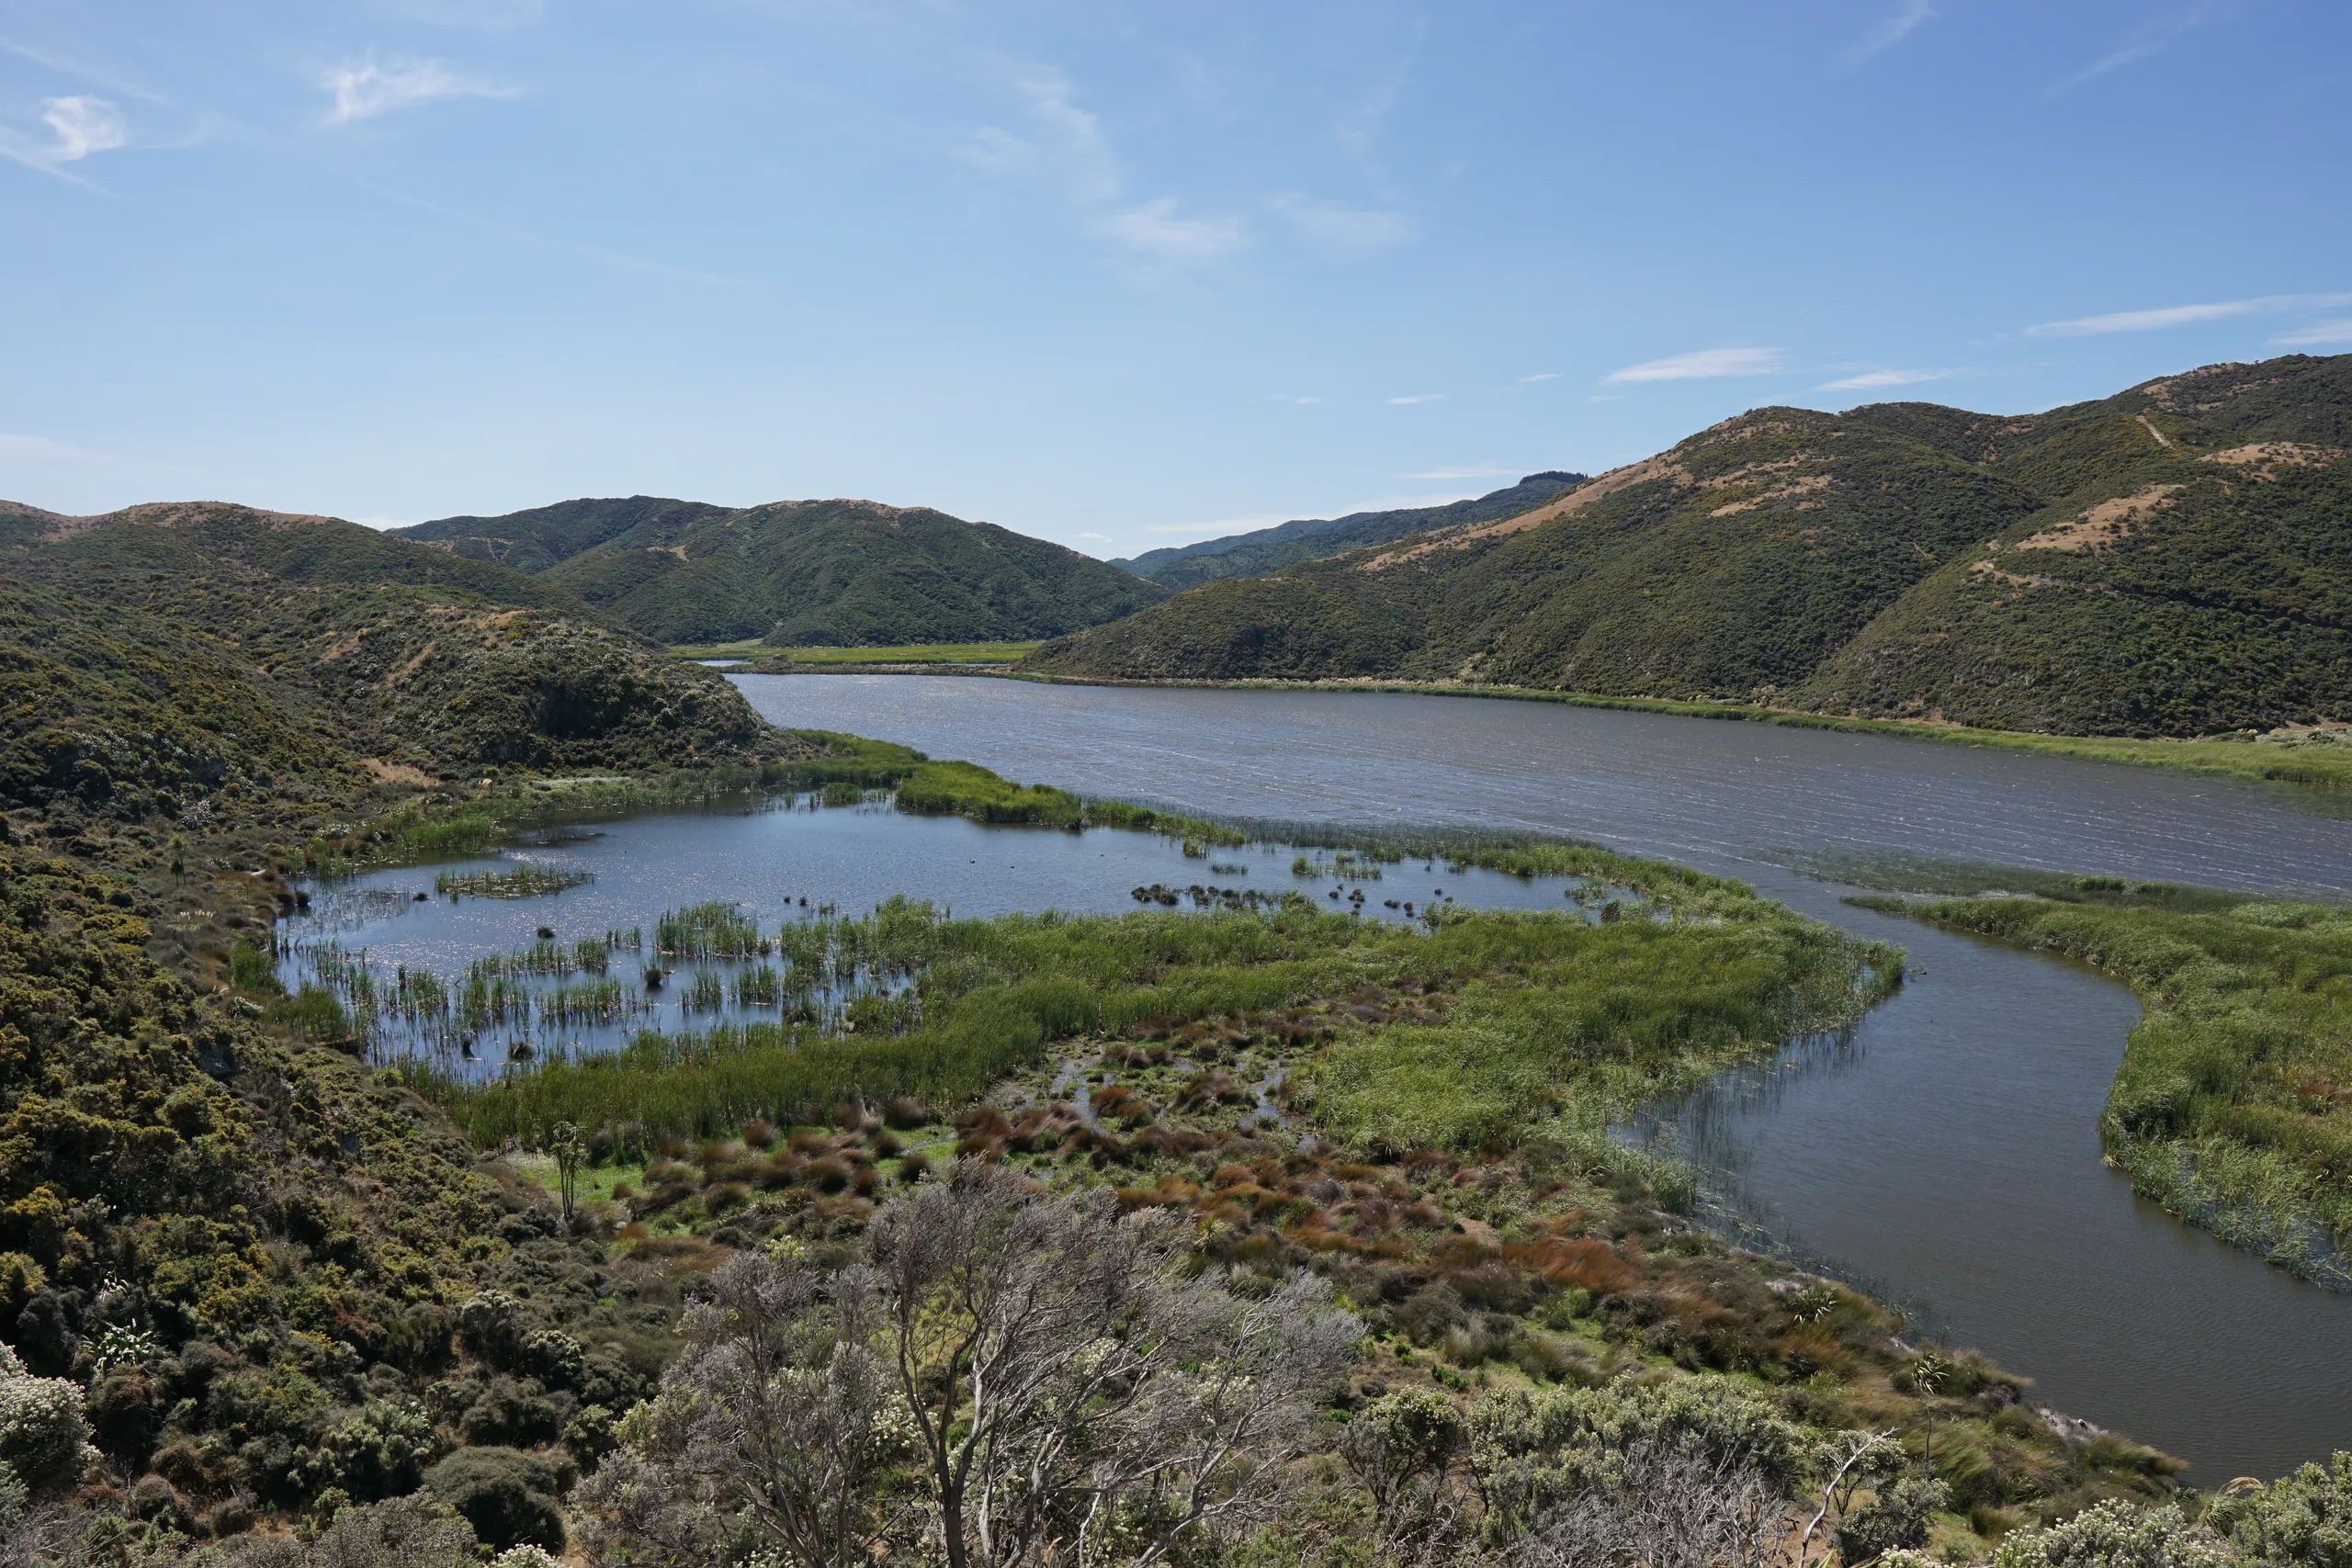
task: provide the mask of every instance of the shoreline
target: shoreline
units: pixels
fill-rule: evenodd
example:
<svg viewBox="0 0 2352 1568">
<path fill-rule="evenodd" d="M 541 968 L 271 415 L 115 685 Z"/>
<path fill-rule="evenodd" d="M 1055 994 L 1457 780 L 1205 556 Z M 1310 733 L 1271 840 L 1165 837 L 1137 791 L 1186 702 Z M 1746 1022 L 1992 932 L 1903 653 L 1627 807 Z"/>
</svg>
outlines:
<svg viewBox="0 0 2352 1568">
<path fill-rule="evenodd" d="M 788 670 L 721 669 L 722 674 L 890 674 L 984 677 L 1051 684 L 1130 688 L 1426 695 L 1543 703 L 1724 721 L 1741 721 L 2075 757 L 2079 759 L 2333 791 L 2352 790 L 2352 747 L 2295 747 L 2260 740 L 2060 736 L 1908 720 L 1853 717 L 1738 704 L 1547 691 L 1532 688 L 1454 682 L 1419 682 L 1380 678 L 1355 680 L 1155 680 L 1059 675 L 1022 670 L 1014 666 L 871 665 L 829 664 Z"/>
</svg>

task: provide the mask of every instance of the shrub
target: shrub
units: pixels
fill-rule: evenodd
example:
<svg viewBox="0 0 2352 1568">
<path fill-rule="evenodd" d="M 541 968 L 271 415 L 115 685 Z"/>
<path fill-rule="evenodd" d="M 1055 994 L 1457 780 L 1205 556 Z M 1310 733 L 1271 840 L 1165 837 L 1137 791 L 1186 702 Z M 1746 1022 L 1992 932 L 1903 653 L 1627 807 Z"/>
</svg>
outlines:
<svg viewBox="0 0 2352 1568">
<path fill-rule="evenodd" d="M 425 1472 L 424 1485 L 436 1498 L 464 1517 L 482 1541 L 501 1551 L 527 1543 L 560 1552 L 566 1543 L 555 1472 L 548 1463 L 516 1450 L 495 1447 L 460 1449 Z"/>
<path fill-rule="evenodd" d="M 2338 1450 L 2326 1467 L 2312 1462 L 2268 1486 L 2226 1492 L 2211 1508 L 2207 1523 L 2265 1564 L 2295 1564 L 2316 1568 L 2352 1568 L 2352 1452 Z"/>
<path fill-rule="evenodd" d="M 2143 1511 L 2120 1501 L 2107 1501 L 2092 1506 L 2064 1523 L 2044 1529 L 2021 1530 L 2007 1538 L 1994 1554 L 1993 1568 L 2228 1568 L 2232 1554 L 2211 1531 L 2188 1524 L 2175 1506 Z"/>
<path fill-rule="evenodd" d="M 72 1482 L 94 1455 L 82 1391 L 68 1380 L 32 1377 L 11 1349 L 0 1343 L 0 1459 L 30 1488 Z"/>
</svg>

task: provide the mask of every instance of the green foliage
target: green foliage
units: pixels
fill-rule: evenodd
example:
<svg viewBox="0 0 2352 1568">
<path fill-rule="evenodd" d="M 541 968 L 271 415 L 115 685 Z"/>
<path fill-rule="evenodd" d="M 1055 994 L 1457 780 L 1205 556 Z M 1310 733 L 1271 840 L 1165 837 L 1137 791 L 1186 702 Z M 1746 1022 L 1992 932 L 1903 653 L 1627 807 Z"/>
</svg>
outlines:
<svg viewBox="0 0 2352 1568">
<path fill-rule="evenodd" d="M 2212 1506 L 2204 1521 L 2255 1562 L 2299 1568 L 2352 1568 L 2352 1452 L 2338 1450 L 2325 1466 L 2311 1462 L 2267 1486 L 2233 1483 Z"/>
<path fill-rule="evenodd" d="M 1647 1452 L 1690 1452 L 1720 1464 L 1750 1467 L 1784 1496 L 1811 1473 L 1817 1460 L 1818 1437 L 1788 1418 L 1772 1401 L 1726 1380 L 1685 1378 L 1650 1386 L 1622 1382 L 1589 1389 L 1549 1389 L 1503 1394 L 1476 1406 L 1471 1416 L 1471 1466 L 1488 1506 L 1487 1533 L 1499 1540 L 1525 1531 L 1551 1512 L 1588 1494 L 1613 1492 L 1625 1484 L 1629 1461 Z"/>
<path fill-rule="evenodd" d="M 1085 680 L 1400 679 L 1648 698 L 1695 699 L 2077 735 L 2190 736 L 2336 718 L 2352 671 L 2345 622 L 2352 570 L 2352 467 L 2342 429 L 2352 421 L 2352 357 L 2288 356 L 2259 365 L 2217 366 L 2041 416 L 2000 420 L 1913 403 L 1866 407 L 1838 416 L 1784 407 L 1758 410 L 1525 513 L 1510 526 L 1459 527 L 1291 567 L 1270 578 L 1208 582 L 1134 616 L 1050 643 L 1023 663 L 1041 673 Z"/>
<path fill-rule="evenodd" d="M 424 1473 L 424 1484 L 434 1496 L 466 1519 L 484 1544 L 502 1551 L 528 1543 L 560 1553 L 566 1539 L 556 1473 L 545 1461 L 512 1449 L 488 1446 L 459 1450 Z"/>
<path fill-rule="evenodd" d="M 718 643 L 763 637 L 770 645 L 856 647 L 1030 639 L 1053 636 L 1124 615 L 1164 595 L 1157 585 L 1057 545 L 932 511 L 852 501 L 784 502 L 736 511 L 647 498 L 577 502 L 499 518 L 448 518 L 403 531 L 543 573 L 546 583 L 578 595 L 645 636 L 671 644 Z"/>
<path fill-rule="evenodd" d="M 1498 520 L 1525 512 L 1585 481 L 1587 475 L 1545 471 L 1525 477 L 1516 484 L 1474 499 L 1430 507 L 1352 513 L 1334 519 L 1295 520 L 1261 530 L 1148 552 L 1116 564 L 1175 590 L 1221 579 L 1267 575 L 1295 564 L 1410 536 Z"/>
<path fill-rule="evenodd" d="M 2086 1508 L 2068 1521 L 2046 1529 L 2020 1530 L 2006 1538 L 1993 1554 L 1993 1568 L 2228 1568 L 2232 1554 L 2211 1532 L 2186 1521 L 2177 1506 L 2142 1509 L 2120 1501 L 2105 1501 Z M 1885 1561 L 1901 1565 L 1915 1560 L 1900 1552 Z"/>
<path fill-rule="evenodd" d="M 2352 1280 L 2352 913 L 2339 908 L 2248 901 L 2216 910 L 1989 899 L 1906 907 L 1922 917 L 2075 957 L 2113 970 L 2147 1001 L 2109 1097 L 2100 1128 L 2110 1155 L 2143 1194 L 2277 1264 L 2342 1287 Z"/>
</svg>

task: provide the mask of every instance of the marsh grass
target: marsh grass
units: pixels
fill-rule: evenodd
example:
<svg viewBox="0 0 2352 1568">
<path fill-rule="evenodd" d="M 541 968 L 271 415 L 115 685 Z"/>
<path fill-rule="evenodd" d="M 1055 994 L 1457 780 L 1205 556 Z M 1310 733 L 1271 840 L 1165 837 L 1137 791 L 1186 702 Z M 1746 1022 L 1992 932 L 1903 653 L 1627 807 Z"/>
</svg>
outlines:
<svg viewBox="0 0 2352 1568">
<path fill-rule="evenodd" d="M 1114 1039 L 1303 1008 L 1324 1010 L 1335 1044 L 1298 1086 L 1335 1131 L 1367 1142 L 1472 1146 L 1541 1126 L 1599 1127 L 1635 1098 L 1679 1085 L 1734 1055 L 1855 1016 L 1900 976 L 1899 956 L 1799 919 L 1731 882 L 1565 846 L 1511 851 L 1531 874 L 1606 875 L 1667 911 L 1667 919 L 1597 925 L 1569 913 L 1449 913 L 1419 928 L 1303 909 L 947 919 L 927 904 L 893 899 L 865 918 L 801 921 L 777 935 L 784 1019 L 720 1021 L 707 1031 L 641 1034 L 611 1055 L 526 1067 L 492 1083 L 443 1087 L 455 1115 L 479 1140 L 535 1139 L 560 1121 L 589 1126 L 626 1120 L 699 1137 L 754 1120 L 808 1120 L 845 1102 L 968 1102 L 1005 1072 L 1038 1061 L 1051 1043 L 1085 1035 Z M 1400 994 L 1445 999 L 1400 1010 L 1366 999 Z"/>
<path fill-rule="evenodd" d="M 2109 1155 L 2143 1194 L 2276 1264 L 2337 1289 L 2352 1289 L 2352 910 L 2235 898 L 2227 908 L 2173 908 L 2161 890 L 2152 903 L 2079 904 L 2014 898 L 1915 905 L 1865 901 L 2087 962 L 2115 972 L 2147 1003 L 2109 1093 L 2100 1129 Z"/>
</svg>

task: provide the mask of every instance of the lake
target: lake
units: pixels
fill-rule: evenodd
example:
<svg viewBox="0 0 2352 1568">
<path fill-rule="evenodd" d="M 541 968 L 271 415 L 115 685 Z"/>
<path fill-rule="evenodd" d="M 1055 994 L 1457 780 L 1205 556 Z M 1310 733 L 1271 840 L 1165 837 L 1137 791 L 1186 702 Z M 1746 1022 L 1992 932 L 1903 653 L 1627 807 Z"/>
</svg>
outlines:
<svg viewBox="0 0 2352 1568">
<path fill-rule="evenodd" d="M 2293 1280 L 2142 1202 L 2101 1160 L 2096 1121 L 2139 1005 L 2095 970 L 1844 905 L 1845 886 L 1792 869 L 1820 857 L 1902 854 L 2233 887 L 2352 897 L 2352 824 L 2341 797 L 2062 758 L 1880 737 L 1541 704 L 1411 695 L 1074 687 L 969 677 L 790 675 L 734 678 L 773 722 L 856 732 L 977 762 L 1016 779 L 1207 814 L 1331 823 L 1443 824 L 1566 834 L 1743 878 L 1809 914 L 1909 950 L 1908 983 L 1840 1045 L 1804 1047 L 1652 1116 L 1636 1131 L 1688 1152 L 1706 1176 L 1724 1223 L 1902 1303 L 1929 1327 L 2034 1380 L 2037 1399 L 2188 1458 L 2194 1484 L 2274 1474 L 2352 1442 L 2352 1300 Z"/>
</svg>

